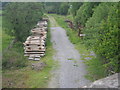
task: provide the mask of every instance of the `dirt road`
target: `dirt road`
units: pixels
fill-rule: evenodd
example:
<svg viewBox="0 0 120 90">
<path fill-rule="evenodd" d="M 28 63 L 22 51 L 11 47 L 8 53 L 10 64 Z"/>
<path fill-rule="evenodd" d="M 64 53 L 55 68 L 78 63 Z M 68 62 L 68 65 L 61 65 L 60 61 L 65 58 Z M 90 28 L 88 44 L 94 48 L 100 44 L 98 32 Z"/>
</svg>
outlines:
<svg viewBox="0 0 120 90">
<path fill-rule="evenodd" d="M 51 40 L 53 44 L 54 49 L 56 50 L 56 54 L 54 56 L 54 60 L 57 60 L 59 63 L 59 67 L 55 69 L 50 73 L 52 73 L 52 77 L 50 82 L 49 83 L 48 87 L 51 88 L 78 88 L 85 85 L 89 83 L 90 81 L 85 78 L 84 75 L 86 75 L 86 67 L 84 63 L 83 64 L 83 60 L 81 60 L 79 52 L 75 49 L 74 45 L 70 42 L 66 34 L 66 31 L 62 28 L 57 25 L 59 24 L 56 24 L 56 22 L 53 17 L 50 17 L 50 21 L 52 25 L 51 28 Z"/>
</svg>

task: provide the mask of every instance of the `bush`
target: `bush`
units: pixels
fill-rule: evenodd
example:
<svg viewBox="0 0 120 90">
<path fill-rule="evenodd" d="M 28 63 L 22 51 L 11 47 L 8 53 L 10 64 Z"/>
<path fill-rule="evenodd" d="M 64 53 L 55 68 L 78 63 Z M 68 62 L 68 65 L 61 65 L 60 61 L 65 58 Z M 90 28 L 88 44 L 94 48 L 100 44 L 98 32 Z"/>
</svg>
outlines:
<svg viewBox="0 0 120 90">
<path fill-rule="evenodd" d="M 24 57 L 23 51 L 24 53 L 23 48 L 20 43 L 18 43 L 14 45 L 14 48 L 12 48 L 7 51 L 3 53 L 2 61 L 2 65 L 3 69 L 11 69 L 11 68 L 15 69 L 22 68 L 27 66 L 27 61 L 28 61 L 26 57 Z"/>
<path fill-rule="evenodd" d="M 4 27 L 9 29 L 8 34 L 15 36 L 16 40 L 20 41 L 24 41 L 26 38 L 30 33 L 29 31 L 30 31 L 38 21 L 38 20 L 42 19 L 43 11 L 43 5 L 40 3 L 29 3 L 31 2 L 26 3 L 10 2 L 12 3 L 7 3 L 4 8 L 3 25 Z"/>
<path fill-rule="evenodd" d="M 71 6 L 70 12 L 73 16 L 74 18 L 76 15 L 78 10 L 83 4 L 83 2 L 72 2 L 70 3 L 72 7 Z"/>
<path fill-rule="evenodd" d="M 104 77 L 106 76 L 105 68 L 103 66 L 102 62 L 96 58 L 92 58 L 92 59 L 87 61 L 86 63 L 88 67 L 89 68 L 87 68 L 89 72 L 88 73 L 86 76 L 87 78 L 93 81 Z"/>
<path fill-rule="evenodd" d="M 55 13 L 59 14 L 59 9 L 61 5 L 62 2 L 57 3 L 59 2 L 46 2 L 45 5 L 45 9 L 47 13 Z"/>
<path fill-rule="evenodd" d="M 86 22 L 88 19 L 89 18 L 92 16 L 93 12 L 93 8 L 99 4 L 100 3 L 87 2 L 85 2 L 79 9 L 77 12 L 77 15 L 75 17 L 75 22 L 76 24 L 80 24 L 84 26 Z"/>
<path fill-rule="evenodd" d="M 99 59 L 100 61 L 101 59 L 102 64 L 106 70 L 107 73 L 111 74 L 113 72 L 118 72 L 118 58 L 119 54 L 118 47 L 118 30 L 119 32 L 118 23 L 118 4 L 116 3 L 101 3 L 94 11 L 94 12 L 91 18 L 87 21 L 84 33 L 86 34 L 86 38 L 85 36 L 84 40 L 88 47 L 92 47 L 96 53 Z"/>
<path fill-rule="evenodd" d="M 69 7 L 69 4 L 65 2 L 63 3 L 62 3 L 59 9 L 61 15 L 67 15 Z"/>
</svg>

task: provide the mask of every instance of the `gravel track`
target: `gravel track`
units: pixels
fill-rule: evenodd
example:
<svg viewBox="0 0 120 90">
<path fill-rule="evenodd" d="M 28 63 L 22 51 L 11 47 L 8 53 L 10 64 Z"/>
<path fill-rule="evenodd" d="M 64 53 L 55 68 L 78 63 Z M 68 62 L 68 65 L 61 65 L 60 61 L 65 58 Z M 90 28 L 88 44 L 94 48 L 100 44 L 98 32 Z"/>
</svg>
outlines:
<svg viewBox="0 0 120 90">
<path fill-rule="evenodd" d="M 85 76 L 87 72 L 86 71 L 86 67 L 82 60 L 81 59 L 79 52 L 75 49 L 74 45 L 72 44 L 68 38 L 67 34 L 66 36 L 66 32 L 63 28 L 59 27 L 53 27 L 52 25 L 51 30 L 51 40 L 53 44 L 53 46 L 56 51 L 55 55 L 54 56 L 54 60 L 57 60 L 59 63 L 59 67 L 54 69 L 51 73 L 52 73 L 52 76 L 48 86 L 48 88 L 78 88 L 83 86 L 89 83 L 91 82 L 84 77 Z"/>
</svg>

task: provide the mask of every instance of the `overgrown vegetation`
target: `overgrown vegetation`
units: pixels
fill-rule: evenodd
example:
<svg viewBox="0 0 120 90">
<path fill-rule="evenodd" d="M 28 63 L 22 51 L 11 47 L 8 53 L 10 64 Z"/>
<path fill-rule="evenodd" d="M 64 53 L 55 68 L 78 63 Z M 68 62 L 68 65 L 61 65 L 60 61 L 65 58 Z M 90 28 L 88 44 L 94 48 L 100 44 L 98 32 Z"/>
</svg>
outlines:
<svg viewBox="0 0 120 90">
<path fill-rule="evenodd" d="M 57 3 L 59 2 L 46 2 L 45 4 L 45 8 L 47 13 L 55 13 L 59 14 L 59 8 L 61 4 L 61 2 Z"/>
<path fill-rule="evenodd" d="M 3 70 L 3 81 L 4 79 L 3 85 L 3 89 L 4 87 L 13 88 L 22 88 L 20 87 L 27 88 L 47 88 L 48 82 L 51 76 L 50 72 L 53 67 L 57 67 L 57 61 L 56 63 L 53 59 L 54 49 L 52 48 L 52 44 L 50 40 L 51 36 L 50 35 L 50 29 L 48 29 L 46 47 L 47 47 L 46 51 L 46 55 L 43 57 L 42 57 L 40 61 L 38 62 L 33 61 L 29 61 L 25 59 L 21 60 L 20 60 L 22 56 L 23 57 L 26 58 L 23 55 L 23 47 L 17 47 L 21 45 L 15 45 L 14 48 L 11 49 L 11 51 L 8 51 L 12 54 L 8 54 L 8 56 L 4 59 L 9 60 L 10 64 L 12 67 L 12 68 L 10 69 Z M 46 65 L 43 70 L 39 71 L 36 71 L 32 69 L 32 64 L 36 63 L 40 63 L 39 62 L 43 62 L 47 64 Z M 11 64 L 12 60 L 13 62 L 14 60 L 21 61 L 19 62 L 19 66 L 18 67 L 15 66 L 17 65 L 16 61 Z M 27 65 L 25 68 L 22 64 L 22 66 L 20 66 L 20 63 L 25 64 L 23 65 Z M 21 50 L 21 53 L 17 51 L 20 51 Z M 11 56 L 11 55 L 15 55 L 16 56 Z M 7 66 L 8 67 L 9 67 L 8 63 Z M 16 68 L 12 69 L 14 68 L 13 67 L 16 67 Z M 19 60 L 18 57 L 18 55 L 19 56 Z M 18 50 L 19 48 L 20 50 Z M 20 55 L 18 54 L 22 54 Z M 50 25 L 49 26 L 50 28 Z M 12 57 L 9 57 L 10 56 Z M 25 63 L 22 63 L 23 62 Z"/>
<path fill-rule="evenodd" d="M 62 3 L 60 7 L 59 11 L 61 15 L 67 15 L 69 7 L 69 4 L 67 3 Z"/>
<path fill-rule="evenodd" d="M 56 2 L 46 2 L 45 4 L 46 12 L 49 13 L 55 13 L 63 15 L 67 15 L 69 7 L 69 3 L 67 2 L 58 2 L 60 3 Z"/>
<path fill-rule="evenodd" d="M 3 53 L 6 48 L 7 50 L 7 48 L 12 40 L 13 39 L 15 38 L 7 34 L 4 30 L 3 28 L 1 31 L 2 41 L 1 40 L 2 44 L 1 42 L 2 46 Z"/>
<path fill-rule="evenodd" d="M 31 88 L 47 88 L 48 82 L 51 76 L 50 72 L 52 69 L 57 67 L 57 61 L 56 63 L 53 59 L 53 55 L 55 51 L 54 50 L 52 46 L 52 44 L 50 40 L 51 39 L 50 32 L 50 25 L 49 23 L 49 27 L 47 35 L 47 43 L 46 41 L 47 47 L 46 54 L 43 58 L 42 56 L 40 63 L 41 61 L 45 63 L 46 63 L 47 66 L 41 71 L 38 71 L 30 70 L 29 74 L 29 78 L 26 83 L 27 83 L 27 85 Z"/>
<path fill-rule="evenodd" d="M 20 2 L 22 3 L 14 2 L 11 3 L 8 3 L 5 5 L 3 15 L 4 13 L 3 22 L 3 27 L 6 27 L 10 29 L 6 31 L 9 35 L 13 35 L 17 41 L 23 41 L 27 38 L 26 37 L 31 33 L 29 32 L 31 28 L 32 29 L 37 22 L 37 21 L 42 19 L 43 11 L 43 4 L 39 3 L 26 3 Z"/>
<path fill-rule="evenodd" d="M 92 3 L 86 2 L 88 3 L 85 3 L 79 8 L 75 17 L 75 24 L 83 26 L 85 26 L 86 21 L 92 16 L 93 12 L 93 8 L 97 6 L 98 5 L 100 4 L 97 2 L 94 3 L 90 2 Z"/>
<path fill-rule="evenodd" d="M 99 60 L 95 55 L 91 55 L 92 49 L 89 48 L 89 50 L 84 43 L 82 42 L 84 41 L 81 41 L 80 37 L 76 36 L 78 35 L 76 31 L 69 28 L 67 24 L 66 23 L 65 21 L 64 23 L 64 19 L 68 19 L 71 17 L 69 16 L 65 16 L 67 17 L 63 16 L 56 15 L 54 14 L 55 15 L 52 14 L 51 16 L 55 17 L 55 18 L 59 25 L 63 27 L 66 31 L 67 32 L 67 36 L 68 36 L 70 41 L 74 44 L 76 49 L 78 50 L 81 55 L 82 58 L 80 59 L 84 60 L 84 61 L 87 66 L 88 73 L 85 77 L 93 81 L 100 78 L 105 77 L 106 73 L 104 72 L 105 70 L 102 65 L 101 61 L 99 61 Z M 90 60 L 86 60 L 86 58 L 90 58 Z"/>
<path fill-rule="evenodd" d="M 120 16 L 118 15 L 119 11 L 118 7 L 119 3 L 115 3 L 111 2 L 112 3 L 104 2 L 99 3 L 89 2 L 82 2 L 66 3 L 68 2 L 56 3 L 22 3 L 24 2 L 18 3 L 19 2 L 10 3 L 6 2 L 8 3 L 3 4 L 4 8 L 3 13 L 3 35 L 5 36 L 2 36 L 3 40 L 2 46 L 3 46 L 3 63 L 2 61 L 3 69 L 3 81 L 4 79 L 3 87 L 17 87 L 40 88 L 47 87 L 47 83 L 50 77 L 49 71 L 53 68 L 51 67 L 56 67 L 56 65 L 52 57 L 54 51 L 52 47 L 52 45 L 50 41 L 50 33 L 48 29 L 48 32 L 46 56 L 45 56 L 40 60 L 48 65 L 41 71 L 38 71 L 32 70 L 31 65 L 34 61 L 28 61 L 23 55 L 23 48 L 22 43 L 30 33 L 29 32 L 42 17 L 43 17 L 44 9 L 46 9 L 46 12 L 60 14 L 58 15 L 50 15 L 54 17 L 56 17 L 55 18 L 59 25 L 66 29 L 68 35 L 71 42 L 75 45 L 76 49 L 78 49 L 83 59 L 87 65 L 88 73 L 86 77 L 92 80 L 95 80 L 117 72 L 120 72 L 120 69 L 118 69 L 119 65 L 120 54 L 120 50 L 118 49 L 120 44 L 118 41 L 119 29 L 119 25 L 118 23 L 120 19 Z M 68 27 L 68 24 L 64 21 L 67 19 L 73 21 L 75 24 L 75 29 L 73 30 Z M 4 51 L 6 49 L 13 38 L 14 38 L 18 41 L 13 45 L 13 47 L 9 49 L 5 52 Z M 78 33 L 81 34 L 85 34 L 85 37 L 81 38 L 82 37 L 78 37 Z M 94 50 L 95 55 L 91 55 L 92 50 L 93 52 Z M 82 31 L 79 33 L 78 27 Z M 91 58 L 88 60 L 84 58 L 89 58 L 87 57 Z M 57 24 L 54 25 L 57 26 Z M 66 16 L 61 16 L 64 15 Z"/>
<path fill-rule="evenodd" d="M 70 5 L 71 5 L 70 10 L 70 14 L 74 17 L 75 17 L 79 8 L 79 7 L 83 5 L 83 2 L 78 2 L 80 3 L 75 2 L 71 2 Z"/>
<path fill-rule="evenodd" d="M 9 50 L 5 51 L 3 51 L 2 65 L 4 71 L 4 69 L 10 69 L 8 70 L 13 69 L 17 69 L 22 68 L 26 66 L 27 66 L 27 61 L 28 61 L 26 57 L 24 57 L 24 51 L 22 45 L 22 43 L 18 42 L 12 46 L 15 48 L 10 48 Z M 5 45 L 5 43 L 2 44 Z M 7 42 L 6 43 L 7 45 Z"/>
<path fill-rule="evenodd" d="M 4 36 L 2 37 L 4 41 L 3 41 L 2 45 L 4 46 L 3 53 L 2 63 L 3 71 L 3 88 L 43 88 L 47 87 L 49 78 L 51 77 L 50 72 L 50 70 L 54 67 L 56 67 L 56 64 L 53 59 L 53 55 L 54 51 L 52 47 L 52 43 L 50 41 L 50 29 L 48 29 L 46 45 L 46 55 L 38 62 L 32 61 L 28 61 L 28 60 L 24 55 L 23 45 L 22 44 L 23 42 L 29 34 L 29 32 L 37 23 L 37 21 L 41 20 L 42 16 L 41 3 L 7 3 L 4 8 L 4 12 L 3 10 L 5 16 L 3 16 L 3 31 Z M 40 71 L 37 71 L 33 69 L 32 68 L 32 64 L 37 63 L 41 63 L 39 62 L 43 62 L 47 65 Z M 13 38 L 17 39 L 17 42 L 14 43 L 12 47 L 6 50 L 10 43 Z M 12 16 L 12 13 L 7 10 L 13 9 L 12 12 L 14 11 L 17 13 Z M 12 21 L 14 22 L 9 22 Z M 16 20 L 17 18 L 17 22 Z M 7 11 L 9 12 L 6 12 Z M 18 16 L 15 16 L 16 15 Z M 5 25 L 6 24 L 8 25 Z"/>
<path fill-rule="evenodd" d="M 99 6 L 94 9 L 94 12 L 91 18 L 87 21 L 86 26 L 84 29 L 84 34 L 85 32 L 86 36 L 84 39 L 84 43 L 85 42 L 87 46 L 93 48 L 93 49 L 97 55 L 99 59 L 102 63 L 103 67 L 107 70 L 104 72 L 111 74 L 114 72 L 119 72 L 118 69 L 118 57 L 119 53 L 118 46 L 118 30 L 119 32 L 118 23 L 118 4 L 116 3 L 101 3 Z"/>
<path fill-rule="evenodd" d="M 88 49 L 92 49 L 95 53 L 97 57 L 90 60 L 86 62 L 87 66 L 88 64 L 89 78 L 93 78 L 93 80 L 99 79 L 100 78 L 120 71 L 118 68 L 118 58 L 120 57 L 118 47 L 119 43 L 118 42 L 118 34 L 119 28 L 118 23 L 119 19 L 118 12 L 118 3 L 111 3 L 105 2 L 107 3 L 94 2 L 96 3 L 90 2 L 79 3 L 75 2 L 77 3 L 70 3 L 69 5 L 71 6 L 69 10 L 70 11 L 72 11 L 71 15 L 73 16 L 73 20 L 76 25 L 75 26 L 77 30 L 74 30 L 68 29 L 67 25 L 64 21 L 67 17 L 66 18 L 63 16 L 57 16 L 56 14 L 55 18 L 61 26 L 67 30 L 67 33 L 72 43 L 76 44 L 80 47 L 76 49 L 82 48 L 78 45 L 81 43 L 84 43 L 87 48 Z M 77 33 L 78 33 L 81 34 L 85 34 L 85 37 L 80 40 L 80 37 L 77 37 Z M 79 29 L 81 32 L 79 33 Z M 68 19 L 70 20 L 69 17 Z M 61 19 L 62 18 L 64 19 Z"/>
<path fill-rule="evenodd" d="M 8 3 L 2 8 L 4 8 L 3 13 L 4 15 L 2 20 L 3 20 L 2 28 L 3 32 L 3 38 L 2 36 L 3 40 L 2 44 L 3 52 L 3 59 L 2 66 L 3 64 L 3 69 L 9 69 L 14 67 L 15 68 L 20 67 L 18 68 L 26 66 L 26 64 L 25 62 L 27 61 L 24 56 L 23 54 L 24 50 L 23 52 L 23 46 L 22 44 L 23 42 L 27 37 L 30 33 L 29 32 L 35 25 L 39 19 L 40 20 L 42 17 L 43 12 L 42 9 L 42 4 L 40 3 L 25 3 L 11 2 L 13 3 Z M 7 49 L 9 45 L 14 38 L 15 38 L 17 42 L 15 44 L 13 43 L 12 47 L 10 49 L 6 50 L 4 49 Z"/>
<path fill-rule="evenodd" d="M 2 52 L 2 16 L 0 16 L 0 52 Z M 1 10 L 0 10 L 1 13 L 3 11 Z"/>
</svg>

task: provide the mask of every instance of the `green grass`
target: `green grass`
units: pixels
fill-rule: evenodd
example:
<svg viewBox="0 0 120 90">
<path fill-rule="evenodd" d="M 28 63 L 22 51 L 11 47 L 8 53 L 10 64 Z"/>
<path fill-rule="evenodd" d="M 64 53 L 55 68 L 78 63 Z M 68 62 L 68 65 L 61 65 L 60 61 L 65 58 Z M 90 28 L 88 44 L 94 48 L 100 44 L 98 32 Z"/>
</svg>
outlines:
<svg viewBox="0 0 120 90">
<path fill-rule="evenodd" d="M 28 80 L 27 81 L 28 86 L 30 86 L 30 88 L 47 88 L 48 82 L 51 76 L 50 72 L 52 69 L 57 67 L 58 66 L 58 62 L 54 61 L 53 59 L 53 55 L 55 51 L 54 50 L 52 46 L 52 43 L 50 41 L 51 36 L 50 35 L 50 31 L 48 31 L 48 33 L 47 44 L 46 42 L 47 46 L 46 55 L 42 58 L 41 58 L 43 62 L 44 62 L 48 65 L 44 68 L 45 69 L 39 72 L 37 71 L 33 71 L 33 70 L 29 72 L 29 76 L 30 75 Z"/>
<path fill-rule="evenodd" d="M 2 10 L 0 10 L 0 14 L 2 14 Z"/>
<path fill-rule="evenodd" d="M 51 27 L 58 27 L 59 25 L 58 24 L 52 16 L 47 15 L 49 18 L 51 23 Z"/>
<path fill-rule="evenodd" d="M 58 66 L 58 63 L 57 62 L 53 60 L 53 55 L 55 51 L 54 50 L 52 46 L 52 43 L 50 41 L 51 36 L 50 35 L 50 30 L 49 28 L 47 35 L 48 33 L 47 43 L 46 41 L 47 46 L 45 47 L 47 47 L 46 51 L 46 55 L 43 57 L 42 57 L 40 61 L 28 61 L 27 64 L 29 66 L 18 69 L 14 69 L 6 70 L 3 71 L 3 81 L 4 79 L 3 87 L 7 87 L 12 88 L 10 87 L 19 88 L 47 88 L 48 82 L 51 76 L 50 71 Z M 31 66 L 34 63 L 38 63 L 41 62 L 45 62 L 46 64 L 46 66 L 40 71 L 33 70 Z M 9 85 L 9 82 L 13 84 Z M 18 47 L 16 48 L 19 48 L 19 45 L 17 45 Z M 20 50 L 23 52 L 22 50 L 24 49 Z M 22 55 L 23 57 L 23 54 Z"/>
<path fill-rule="evenodd" d="M 0 15 L 0 52 L 2 52 L 2 17 Z"/>
<path fill-rule="evenodd" d="M 2 52 L 2 16 L 0 16 L 0 52 Z M 0 10 L 0 14 L 2 14 L 2 10 Z"/>
<path fill-rule="evenodd" d="M 90 55 L 90 51 L 94 51 L 91 49 L 86 47 L 86 46 L 83 42 L 83 40 L 79 37 L 78 36 L 77 30 L 73 30 L 69 28 L 66 22 L 63 21 L 67 19 L 68 19 L 73 21 L 73 17 L 69 15 L 70 16 L 65 16 L 53 14 L 50 16 L 54 17 L 58 24 L 66 30 L 67 34 L 67 37 L 68 35 L 70 41 L 75 45 L 75 47 L 79 52 L 81 56 L 81 59 L 85 61 L 83 62 L 87 65 L 87 69 L 88 73 L 85 77 L 89 79 L 90 80 L 95 81 L 93 80 L 99 79 L 105 77 L 105 75 L 104 71 L 105 71 L 101 63 L 101 62 L 97 57 L 93 56 Z M 92 59 L 89 60 L 85 59 L 88 58 L 87 57 Z"/>
<path fill-rule="evenodd" d="M 48 47 L 47 51 L 45 52 L 47 52 L 45 57 L 42 58 L 42 61 L 46 63 L 47 65 L 42 71 L 38 71 L 30 70 L 29 75 L 29 79 L 27 81 L 27 85 L 31 88 L 47 88 L 48 82 L 51 76 L 50 72 L 53 67 L 56 67 L 56 63 L 54 61 L 52 55 L 53 57 L 53 52 L 54 52 L 52 48 L 53 47 Z"/>
<path fill-rule="evenodd" d="M 14 37 L 9 36 L 11 35 L 6 34 L 6 33 L 3 29 L 2 32 L 2 50 L 4 51 L 9 45 L 13 38 Z"/>
<path fill-rule="evenodd" d="M 13 37 L 9 35 L 6 33 L 4 28 L 2 28 L 2 16 L 0 16 L 0 22 L 1 20 L 0 25 L 0 51 L 4 51 L 9 45 L 13 38 Z M 1 10 L 0 13 L 2 12 Z"/>
</svg>

